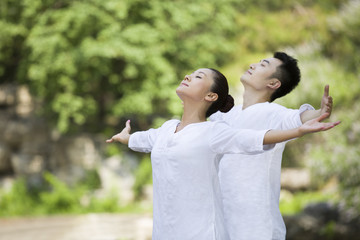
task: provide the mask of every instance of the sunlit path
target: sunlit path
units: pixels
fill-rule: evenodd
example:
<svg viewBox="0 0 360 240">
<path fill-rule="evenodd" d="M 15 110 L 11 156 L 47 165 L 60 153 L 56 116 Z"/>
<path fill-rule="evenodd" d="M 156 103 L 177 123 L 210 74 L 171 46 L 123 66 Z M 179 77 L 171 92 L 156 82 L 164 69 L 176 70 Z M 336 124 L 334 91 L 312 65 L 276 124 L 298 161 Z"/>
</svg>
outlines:
<svg viewBox="0 0 360 240">
<path fill-rule="evenodd" d="M 88 215 L 70 216 L 33 217 L 28 218 L 0 219 L 0 240 L 6 240 L 79 240 L 151 240 L 152 220 L 151 215 L 121 214 L 86 214 Z"/>
</svg>

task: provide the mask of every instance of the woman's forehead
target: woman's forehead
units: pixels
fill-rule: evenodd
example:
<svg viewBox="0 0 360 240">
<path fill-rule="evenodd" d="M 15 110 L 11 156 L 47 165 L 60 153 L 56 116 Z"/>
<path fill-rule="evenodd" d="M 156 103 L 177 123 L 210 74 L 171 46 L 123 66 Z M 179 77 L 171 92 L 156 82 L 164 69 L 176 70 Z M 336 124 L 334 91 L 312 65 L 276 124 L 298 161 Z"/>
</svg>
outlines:
<svg viewBox="0 0 360 240">
<path fill-rule="evenodd" d="M 207 68 L 199 68 L 201 69 L 196 69 L 198 70 L 194 71 L 194 73 L 199 74 L 203 74 L 207 76 L 207 77 L 211 77 L 212 72 L 213 71 Z"/>
</svg>

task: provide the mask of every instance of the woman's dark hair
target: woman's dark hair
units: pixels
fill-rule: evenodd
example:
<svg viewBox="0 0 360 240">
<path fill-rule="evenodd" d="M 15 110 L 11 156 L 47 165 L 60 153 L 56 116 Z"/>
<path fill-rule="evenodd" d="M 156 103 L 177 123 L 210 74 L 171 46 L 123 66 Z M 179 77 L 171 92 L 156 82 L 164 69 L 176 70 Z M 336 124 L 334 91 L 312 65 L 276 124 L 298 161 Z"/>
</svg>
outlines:
<svg viewBox="0 0 360 240">
<path fill-rule="evenodd" d="M 229 92 L 228 82 L 226 78 L 222 73 L 215 69 L 209 68 L 213 73 L 213 78 L 214 82 L 210 90 L 218 95 L 218 99 L 214 102 L 212 104 L 209 108 L 206 113 L 206 117 L 208 117 L 214 113 L 218 111 L 224 112 L 228 112 L 234 105 L 234 100 L 232 96 L 228 94 Z"/>
<path fill-rule="evenodd" d="M 271 95 L 270 100 L 271 102 L 278 98 L 282 97 L 289 93 L 297 86 L 300 81 L 301 76 L 299 67 L 298 67 L 296 59 L 290 56 L 283 52 L 275 52 L 273 57 L 278 59 L 283 63 L 277 67 L 276 72 L 270 77 L 272 78 L 276 78 L 281 82 L 281 86 Z"/>
</svg>

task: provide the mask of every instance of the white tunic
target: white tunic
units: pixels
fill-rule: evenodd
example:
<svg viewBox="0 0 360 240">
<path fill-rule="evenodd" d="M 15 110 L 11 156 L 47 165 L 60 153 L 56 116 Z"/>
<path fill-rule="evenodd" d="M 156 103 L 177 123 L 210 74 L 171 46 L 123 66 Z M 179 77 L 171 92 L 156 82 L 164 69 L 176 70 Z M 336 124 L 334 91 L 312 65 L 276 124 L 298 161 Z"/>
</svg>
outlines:
<svg viewBox="0 0 360 240">
<path fill-rule="evenodd" d="M 222 208 L 221 194 L 218 177 L 218 162 L 223 153 L 258 153 L 263 151 L 263 138 L 267 130 L 258 131 L 248 130 L 235 130 L 230 128 L 223 122 L 205 122 L 190 124 L 178 132 L 174 133 L 179 122 L 178 120 L 171 120 L 166 122 L 159 128 L 132 134 L 129 141 L 129 147 L 133 150 L 143 152 L 151 152 L 151 160 L 152 164 L 154 197 L 153 198 L 153 240 L 227 240 L 228 236 L 224 224 Z"/>
<path fill-rule="evenodd" d="M 280 180 L 282 155 L 286 142 L 282 142 L 275 145 L 274 149 L 255 155 L 227 154 L 221 159 L 219 169 L 219 176 L 223 199 L 225 222 L 231 240 L 285 240 L 286 228 L 279 210 Z M 232 127 L 236 128 L 257 129 L 288 129 L 295 128 L 301 125 L 300 114 L 306 110 L 313 109 L 313 107 L 307 104 L 301 106 L 299 110 L 288 109 L 275 103 L 264 102 L 253 105 L 243 110 L 241 105 L 235 107 L 227 113 L 223 113 L 217 112 L 210 117 L 211 120 L 223 120 Z"/>
</svg>

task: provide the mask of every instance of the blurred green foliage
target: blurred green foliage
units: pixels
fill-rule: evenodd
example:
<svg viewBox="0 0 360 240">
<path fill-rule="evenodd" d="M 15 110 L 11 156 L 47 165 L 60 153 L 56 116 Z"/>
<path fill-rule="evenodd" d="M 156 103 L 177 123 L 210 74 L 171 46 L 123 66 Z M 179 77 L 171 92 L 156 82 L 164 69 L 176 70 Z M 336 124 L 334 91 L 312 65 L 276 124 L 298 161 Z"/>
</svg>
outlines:
<svg viewBox="0 0 360 240">
<path fill-rule="evenodd" d="M 0 2 L 0 25 L 2 29 L 0 45 L 0 77 L 1 81 L 24 83 L 30 86 L 34 94 L 44 102 L 43 114 L 55 120 L 59 130 L 63 132 L 76 130 L 76 126 L 84 126 L 87 131 L 103 131 L 107 122 L 117 124 L 122 116 L 129 116 L 140 121 L 141 126 L 148 127 L 151 122 L 150 116 L 164 116 L 168 117 L 180 112 L 182 106 L 174 107 L 174 101 L 178 102 L 174 93 L 174 87 L 184 74 L 203 66 L 216 67 L 230 61 L 228 57 L 233 48 L 233 42 L 237 27 L 235 20 L 236 13 L 235 8 L 241 1 L 229 0 L 215 1 L 189 0 L 185 1 L 141 0 L 111 0 L 107 1 L 95 0 L 84 1 L 78 0 L 19 1 L 13 0 L 5 0 Z"/>
<path fill-rule="evenodd" d="M 133 188 L 134 193 L 135 197 L 135 200 L 140 200 L 144 195 L 145 187 L 148 185 L 152 184 L 152 174 L 151 161 L 149 156 L 148 155 L 143 158 L 135 172 L 135 182 Z"/>
<path fill-rule="evenodd" d="M 312 203 L 330 201 L 334 203 L 339 199 L 331 194 L 325 194 L 322 192 L 310 191 L 308 192 L 299 192 L 293 195 L 288 196 L 286 195 L 281 199 L 280 200 L 280 205 L 279 205 L 281 213 L 287 215 L 292 215 L 300 213 L 308 204 Z"/>
<path fill-rule="evenodd" d="M 17 179 L 13 185 L 11 191 L 0 191 L 0 217 L 7 216 L 42 215 L 48 214 L 81 213 L 106 212 L 110 212 L 147 211 L 135 203 L 124 206 L 118 202 L 120 201 L 116 192 L 110 192 L 101 196 L 96 196 L 92 183 L 96 181 L 96 177 L 88 182 L 83 182 L 71 187 L 67 185 L 55 176 L 49 173 L 45 173 L 44 178 L 47 184 L 47 188 L 35 190 L 27 188 L 26 183 L 23 178 Z M 89 173 L 88 179 L 94 178 L 94 173 Z"/>
<path fill-rule="evenodd" d="M 324 44 L 323 50 L 326 55 L 329 56 L 348 70 L 354 73 L 359 74 L 360 70 L 360 35 L 358 30 L 360 29 L 360 20 L 359 16 L 360 10 L 360 2 L 352 0 L 348 4 L 344 4 L 338 14 L 330 18 L 328 22 L 329 35 Z"/>
<path fill-rule="evenodd" d="M 320 41 L 298 48 L 296 52 L 299 57 L 302 70 L 303 80 L 299 87 L 290 95 L 283 98 L 280 102 L 292 107 L 298 106 L 302 103 L 307 102 L 318 108 L 320 104 L 324 84 L 330 84 L 330 93 L 334 100 L 334 107 L 331 121 L 339 120 L 343 122 L 333 130 L 291 142 L 286 150 L 284 159 L 289 158 L 301 165 L 309 167 L 312 171 L 314 183 L 320 187 L 335 176 L 339 181 L 341 199 L 348 207 L 357 209 L 360 214 L 360 161 L 360 106 L 358 102 L 360 89 L 359 49 L 359 35 L 354 33 L 360 32 L 359 16 L 360 12 L 360 1 L 349 1 L 335 14 L 328 18 L 327 27 L 327 36 Z"/>
</svg>

